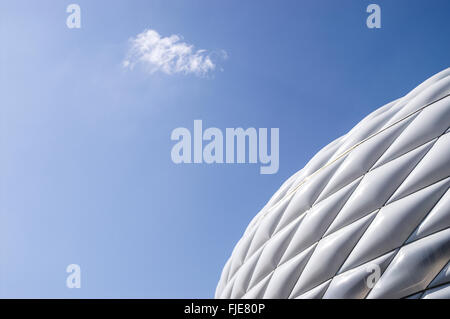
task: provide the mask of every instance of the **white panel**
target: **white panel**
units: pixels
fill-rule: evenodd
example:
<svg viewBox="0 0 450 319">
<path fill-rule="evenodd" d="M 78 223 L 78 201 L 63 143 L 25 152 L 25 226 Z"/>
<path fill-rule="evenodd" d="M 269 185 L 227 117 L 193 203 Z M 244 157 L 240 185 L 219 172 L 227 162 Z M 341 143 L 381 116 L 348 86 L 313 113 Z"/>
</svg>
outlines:
<svg viewBox="0 0 450 319">
<path fill-rule="evenodd" d="M 251 256 L 257 250 L 262 247 L 262 245 L 270 239 L 278 222 L 286 208 L 289 203 L 287 202 L 283 202 L 270 211 L 260 223 L 251 242 L 250 246 L 247 253 L 247 256 Z"/>
<path fill-rule="evenodd" d="M 372 171 L 365 175 L 355 191 L 344 206 L 341 211 L 325 234 L 329 234 L 344 226 L 349 224 L 367 214 L 381 207 L 388 199 L 392 195 L 396 189 L 430 148 L 432 144 L 430 143 L 418 148 Z"/>
<path fill-rule="evenodd" d="M 375 214 L 371 214 L 340 230 L 322 239 L 318 244 L 313 254 L 301 275 L 290 296 L 296 296 L 308 291 L 308 290 L 334 276 L 344 261 L 349 252 L 354 246 L 366 228 L 373 218 Z"/>
<path fill-rule="evenodd" d="M 263 249 L 260 257 L 256 266 L 254 266 L 254 271 L 250 283 L 250 288 L 257 284 L 260 280 L 277 267 L 280 260 L 296 229 L 303 218 L 301 215 L 299 218 L 283 229 L 269 240 Z"/>
<path fill-rule="evenodd" d="M 249 283 L 253 272 L 256 265 L 262 252 L 262 249 L 256 253 L 252 255 L 244 265 L 237 271 L 231 295 L 231 298 L 239 298 L 243 296 L 249 287 Z"/>
<path fill-rule="evenodd" d="M 230 265 L 230 269 L 228 273 L 228 277 L 227 282 L 231 278 L 242 265 L 243 264 L 249 248 L 254 235 L 256 231 L 254 228 L 253 233 L 241 238 L 235 247 L 233 251 L 231 260 Z"/>
<path fill-rule="evenodd" d="M 360 179 L 359 179 L 316 205 L 312 209 L 308 211 L 305 217 L 301 223 L 284 254 L 281 261 L 283 262 L 294 256 L 322 238 L 326 230 L 359 183 Z"/>
<path fill-rule="evenodd" d="M 401 134 L 392 144 L 386 152 L 377 162 L 373 167 L 377 167 L 390 161 L 398 157 L 423 144 L 428 142 L 441 135 L 445 132 L 449 125 L 450 121 L 450 97 L 443 99 L 420 112 L 414 120 Z"/>
<path fill-rule="evenodd" d="M 316 287 L 301 295 L 297 297 L 294 298 L 296 299 L 321 299 L 324 294 L 327 288 L 331 281 L 331 279 L 327 281 Z"/>
<path fill-rule="evenodd" d="M 450 134 L 445 134 L 438 139 L 431 149 L 399 188 L 390 200 L 391 201 L 398 199 L 422 188 L 432 184 L 442 179 L 450 176 Z"/>
<path fill-rule="evenodd" d="M 431 85 L 418 94 L 415 98 L 411 100 L 403 107 L 401 111 L 394 115 L 386 125 L 386 127 L 400 120 L 409 114 L 418 110 L 429 104 L 442 98 L 449 94 L 450 80 L 450 76 L 447 76 Z"/>
<path fill-rule="evenodd" d="M 422 295 L 422 299 L 450 299 L 450 284 L 442 287 L 432 289 L 428 290 Z"/>
<path fill-rule="evenodd" d="M 450 227 L 450 191 L 447 191 L 436 205 L 414 232 L 410 237 L 407 242 L 408 243 L 431 234 L 437 231 Z"/>
<path fill-rule="evenodd" d="M 365 174 L 392 143 L 396 138 L 406 127 L 414 117 L 410 117 L 410 118 L 376 135 L 368 141 L 357 146 L 347 157 L 327 184 L 318 200 L 325 198 L 351 182 Z"/>
<path fill-rule="evenodd" d="M 325 186 L 328 181 L 339 166 L 343 162 L 344 158 L 342 158 L 337 161 L 321 170 L 317 172 L 314 178 L 308 179 L 296 193 L 291 201 L 284 214 L 278 226 L 277 225 L 277 230 L 287 225 L 291 221 L 310 208 L 316 200 L 319 194 Z"/>
<path fill-rule="evenodd" d="M 367 261 L 377 257 L 402 245 L 420 222 L 447 190 L 450 184 L 450 178 L 449 178 L 408 196 L 382 208 L 379 212 L 354 249 L 339 272 L 342 272 L 355 267 Z"/>
<path fill-rule="evenodd" d="M 272 274 L 270 274 L 260 282 L 254 287 L 247 292 L 243 297 L 242 295 L 242 299 L 262 299 L 264 294 L 264 292 L 270 281 L 272 276 Z"/>
<path fill-rule="evenodd" d="M 450 68 L 448 68 L 434 75 L 423 82 L 405 96 L 404 98 L 409 99 L 415 98 L 418 94 L 435 83 L 445 78 L 450 75 Z"/>
<path fill-rule="evenodd" d="M 228 280 L 228 276 L 230 268 L 231 260 L 231 258 L 229 258 L 226 263 L 222 272 L 220 280 L 215 292 L 215 298 L 220 298 L 220 294 L 223 290 Z"/>
<path fill-rule="evenodd" d="M 410 295 L 425 289 L 428 285 L 450 259 L 450 228 L 402 247 L 399 252 L 375 286 L 369 294 L 367 298 L 399 298 Z"/>
<path fill-rule="evenodd" d="M 397 251 L 393 251 L 374 260 L 370 261 L 365 264 L 350 270 L 334 277 L 323 298 L 326 299 L 360 299 L 364 298 L 370 290 L 374 280 L 376 283 L 375 271 L 379 270 L 381 275 L 385 270 L 393 258 Z"/>
<path fill-rule="evenodd" d="M 450 282 L 450 261 L 440 272 L 432 282 L 430 283 L 429 288 L 432 288 L 436 286 L 444 284 Z"/>
<path fill-rule="evenodd" d="M 288 261 L 282 264 L 276 269 L 264 295 L 265 298 L 288 298 L 293 288 L 305 266 L 313 252 L 316 246 L 317 245 L 313 245 Z"/>
<path fill-rule="evenodd" d="M 223 287 L 224 287 L 222 291 L 219 292 L 219 297 L 217 297 L 223 299 L 227 299 L 231 298 L 231 295 L 235 279 L 237 278 L 235 277 L 230 278 L 227 282 Z"/>
</svg>

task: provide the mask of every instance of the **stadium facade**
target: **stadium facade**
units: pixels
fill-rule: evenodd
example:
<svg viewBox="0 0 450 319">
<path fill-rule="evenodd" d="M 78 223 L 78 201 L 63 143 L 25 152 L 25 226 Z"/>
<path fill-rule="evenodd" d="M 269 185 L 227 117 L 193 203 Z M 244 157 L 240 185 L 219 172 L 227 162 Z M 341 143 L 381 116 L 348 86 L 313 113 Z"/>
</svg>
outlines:
<svg viewBox="0 0 450 319">
<path fill-rule="evenodd" d="M 450 298 L 450 67 L 427 80 L 405 96 L 382 107 L 369 115 L 345 135 L 332 142 L 315 155 L 305 167 L 288 179 L 250 223 L 224 267 L 215 294 L 215 298 Z"/>
</svg>

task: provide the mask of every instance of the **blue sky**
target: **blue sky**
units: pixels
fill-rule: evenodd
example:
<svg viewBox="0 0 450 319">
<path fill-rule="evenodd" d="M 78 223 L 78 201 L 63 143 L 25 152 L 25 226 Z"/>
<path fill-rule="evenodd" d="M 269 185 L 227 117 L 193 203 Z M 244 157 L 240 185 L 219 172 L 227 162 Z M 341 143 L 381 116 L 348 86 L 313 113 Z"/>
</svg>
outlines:
<svg viewBox="0 0 450 319">
<path fill-rule="evenodd" d="M 345 0 L 283 1 L 142 1 L 28 1 L 17 0 L 0 2 L 0 148 L 0 297 L 113 298 L 185 298 L 212 297 L 223 266 L 248 223 L 286 179 L 305 165 L 318 150 L 346 132 L 371 111 L 405 94 L 427 78 L 449 66 L 450 1 L 445 0 L 423 1 L 375 1 L 382 9 L 382 29 L 368 29 L 365 24 L 368 1 Z M 209 165 L 175 165 L 171 160 L 171 131 L 178 127 L 192 128 L 194 119 L 202 119 L 204 127 L 255 127 L 280 128 L 280 169 L 276 175 L 259 175 L 259 164 Z M 207 76 L 153 73 L 138 65 L 131 71 L 122 65 L 130 45 L 129 40 L 147 29 L 154 29 L 162 36 L 180 35 L 185 42 L 210 52 L 226 51 L 228 58 L 218 60 L 218 69 Z M 67 264 L 80 264 L 82 271 L 82 289 L 68 289 L 65 284 Z M 72 2 L 81 6 L 82 29 L 68 29 L 66 8 Z"/>
</svg>

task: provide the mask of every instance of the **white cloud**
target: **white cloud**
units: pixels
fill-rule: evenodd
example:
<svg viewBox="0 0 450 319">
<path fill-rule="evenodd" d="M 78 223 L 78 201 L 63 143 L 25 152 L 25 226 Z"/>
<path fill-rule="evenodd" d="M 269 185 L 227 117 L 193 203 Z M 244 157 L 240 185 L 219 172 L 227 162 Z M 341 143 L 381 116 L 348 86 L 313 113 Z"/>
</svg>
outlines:
<svg viewBox="0 0 450 319">
<path fill-rule="evenodd" d="M 173 74 L 177 73 L 186 74 L 194 74 L 198 76 L 203 76 L 217 69 L 216 58 L 226 58 L 226 51 L 216 52 L 208 52 L 205 50 L 194 50 L 194 46 L 190 44 L 180 41 L 183 39 L 176 35 L 172 35 L 169 37 L 161 37 L 157 31 L 149 29 L 139 34 L 130 40 L 131 45 L 126 58 L 123 62 L 123 67 L 133 69 L 135 65 L 140 64 L 151 73 L 159 71 L 168 74 Z"/>
</svg>

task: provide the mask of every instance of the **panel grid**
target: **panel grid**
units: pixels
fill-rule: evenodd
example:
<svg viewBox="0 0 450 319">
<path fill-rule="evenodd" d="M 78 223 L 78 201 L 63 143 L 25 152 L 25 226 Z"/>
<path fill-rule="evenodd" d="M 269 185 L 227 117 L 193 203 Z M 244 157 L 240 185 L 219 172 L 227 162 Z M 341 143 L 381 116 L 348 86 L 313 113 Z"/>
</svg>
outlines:
<svg viewBox="0 0 450 319">
<path fill-rule="evenodd" d="M 369 115 L 348 133 L 320 151 L 308 164 L 285 182 L 280 189 L 250 223 L 226 264 L 216 290 L 216 298 L 404 298 L 423 292 L 419 297 L 450 297 L 450 290 L 445 284 L 450 282 L 450 274 L 436 287 L 427 287 L 450 261 L 450 203 L 449 199 L 450 168 L 450 67 L 428 80 L 404 97 L 388 104 Z M 362 266 L 369 265 L 374 259 L 383 262 L 381 276 L 372 289 L 361 283 L 365 278 Z M 421 263 L 421 250 L 434 252 L 426 264 Z M 405 259 L 410 260 L 409 265 L 422 264 L 418 270 L 403 264 Z M 397 228 L 397 232 L 389 234 L 389 229 Z M 414 273 L 410 276 L 403 275 L 409 271 Z M 423 233 L 413 238 L 419 230 Z M 383 253 L 374 257 L 375 252 Z"/>
</svg>

